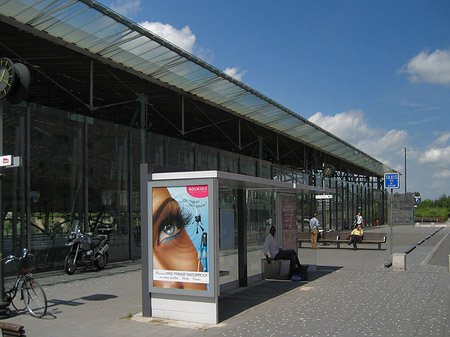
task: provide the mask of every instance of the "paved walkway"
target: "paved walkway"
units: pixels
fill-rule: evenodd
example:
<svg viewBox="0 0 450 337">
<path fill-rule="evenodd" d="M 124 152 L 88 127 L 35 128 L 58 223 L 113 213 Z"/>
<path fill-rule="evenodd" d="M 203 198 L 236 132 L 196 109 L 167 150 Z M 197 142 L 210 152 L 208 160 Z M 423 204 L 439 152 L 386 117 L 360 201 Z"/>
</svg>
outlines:
<svg viewBox="0 0 450 337">
<path fill-rule="evenodd" d="M 397 272 L 383 266 L 390 258 L 390 244 L 385 244 L 382 250 L 377 250 L 375 245 L 361 245 L 361 249 L 354 251 L 346 246 L 338 250 L 334 246 L 322 247 L 315 252 L 308 248 L 298 249 L 303 264 L 311 260 L 317 261 L 318 270 L 310 273 L 309 282 L 291 282 L 287 280 L 275 280 L 261 281 L 248 287 L 223 294 L 220 299 L 220 324 L 212 326 L 156 319 L 141 318 L 138 314 L 141 310 L 141 279 L 139 262 L 128 262 L 111 264 L 103 271 L 78 272 L 71 276 L 55 273 L 37 275 L 40 282 L 45 288 L 49 301 L 49 313 L 42 319 L 36 319 L 24 312 L 2 321 L 24 325 L 28 337 L 116 336 L 351 336 L 443 336 L 450 336 L 450 277 L 448 261 L 439 256 L 448 252 L 450 245 L 450 227 L 444 228 L 419 245 L 416 243 L 438 230 L 437 228 L 411 227 L 395 227 L 394 232 L 393 252 L 404 252 L 413 245 L 417 247 L 407 255 L 407 271 Z M 389 233 L 390 229 L 386 227 L 379 227 L 371 230 Z"/>
</svg>

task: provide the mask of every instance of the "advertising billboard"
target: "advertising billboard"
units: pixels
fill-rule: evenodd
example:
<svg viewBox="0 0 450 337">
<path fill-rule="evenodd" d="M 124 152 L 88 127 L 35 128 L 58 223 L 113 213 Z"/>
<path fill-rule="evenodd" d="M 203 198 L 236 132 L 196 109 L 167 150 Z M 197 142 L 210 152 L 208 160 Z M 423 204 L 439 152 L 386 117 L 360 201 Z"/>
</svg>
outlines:
<svg viewBox="0 0 450 337">
<path fill-rule="evenodd" d="M 215 265 L 212 261 L 214 241 L 214 234 L 211 230 L 211 226 L 212 192 L 209 184 L 187 183 L 189 184 L 178 184 L 171 186 L 152 186 L 149 191 L 151 198 L 151 225 L 149 233 L 151 245 L 151 256 L 150 287 L 153 292 L 184 293 L 198 294 L 203 292 L 206 297 L 211 289 L 211 283 L 214 277 L 211 268 Z"/>
<path fill-rule="evenodd" d="M 283 236 L 282 243 L 283 249 L 297 249 L 297 234 L 296 201 L 294 198 L 286 196 L 282 196 L 282 200 L 281 204 L 282 208 L 282 226 Z"/>
</svg>

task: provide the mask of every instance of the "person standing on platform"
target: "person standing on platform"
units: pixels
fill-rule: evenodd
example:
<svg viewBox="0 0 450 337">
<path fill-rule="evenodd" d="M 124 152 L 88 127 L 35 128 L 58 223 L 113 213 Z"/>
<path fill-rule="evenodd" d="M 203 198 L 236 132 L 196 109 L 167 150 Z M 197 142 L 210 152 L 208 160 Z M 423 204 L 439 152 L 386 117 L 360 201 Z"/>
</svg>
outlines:
<svg viewBox="0 0 450 337">
<path fill-rule="evenodd" d="M 356 227 L 359 225 L 361 225 L 362 228 L 364 225 L 364 220 L 360 212 L 358 212 L 356 216 L 356 224 L 355 228 Z"/>
<path fill-rule="evenodd" d="M 309 222 L 311 237 L 311 248 L 314 249 L 318 249 L 317 244 L 319 229 L 319 222 L 317 218 L 317 215 L 314 213 L 313 217 L 311 218 Z"/>
</svg>

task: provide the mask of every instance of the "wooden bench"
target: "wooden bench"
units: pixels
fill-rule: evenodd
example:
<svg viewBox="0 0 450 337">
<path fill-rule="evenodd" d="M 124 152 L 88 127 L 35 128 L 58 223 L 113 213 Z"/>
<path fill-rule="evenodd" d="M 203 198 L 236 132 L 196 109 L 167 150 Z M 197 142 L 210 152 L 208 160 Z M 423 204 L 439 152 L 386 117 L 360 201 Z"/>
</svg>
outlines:
<svg viewBox="0 0 450 337">
<path fill-rule="evenodd" d="M 318 238 L 317 242 L 318 244 L 322 243 L 327 244 L 334 243 L 338 243 L 339 241 L 339 232 L 329 231 L 331 232 L 321 232 Z M 307 242 L 310 243 L 311 241 L 311 233 L 309 232 L 299 232 L 298 234 L 298 238 L 299 248 L 301 248 L 303 242 Z"/>
<path fill-rule="evenodd" d="M 25 331 L 23 326 L 15 324 L 9 323 L 5 323 L 1 322 L 0 324 L 0 328 L 1 336 L 7 337 L 18 336 L 23 336 L 25 337 Z"/>
<path fill-rule="evenodd" d="M 357 244 L 378 244 L 378 249 L 381 249 L 381 245 L 382 243 L 386 243 L 386 233 L 381 233 L 369 232 L 365 231 L 364 234 L 362 242 Z M 337 243 L 337 248 L 340 248 L 340 243 L 349 243 L 350 241 L 348 238 L 350 234 L 350 232 L 340 232 L 339 235 L 339 239 Z"/>
<path fill-rule="evenodd" d="M 348 238 L 350 234 L 350 231 L 345 231 L 341 232 L 337 231 L 332 231 L 328 232 L 322 232 L 320 237 L 318 239 L 318 243 L 324 243 L 326 244 L 335 243 L 338 249 L 341 243 L 348 243 L 351 241 Z M 371 244 L 378 244 L 378 249 L 381 249 L 381 244 L 386 242 L 386 233 L 378 233 L 365 231 L 363 241 L 361 242 L 362 244 L 366 243 Z M 306 242 L 311 243 L 311 236 L 310 232 L 299 232 L 298 235 L 299 248 L 302 248 L 301 243 Z"/>
</svg>

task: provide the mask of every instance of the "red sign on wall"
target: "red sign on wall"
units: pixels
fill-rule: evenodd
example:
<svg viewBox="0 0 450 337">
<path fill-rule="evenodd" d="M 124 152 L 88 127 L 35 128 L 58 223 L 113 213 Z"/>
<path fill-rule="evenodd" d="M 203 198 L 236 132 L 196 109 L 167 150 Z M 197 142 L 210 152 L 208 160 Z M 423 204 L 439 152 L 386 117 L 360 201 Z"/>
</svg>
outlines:
<svg viewBox="0 0 450 337">
<path fill-rule="evenodd" d="M 292 249 L 297 250 L 297 240 L 296 209 L 296 203 L 295 199 L 287 198 L 282 198 L 282 220 L 283 236 L 283 240 L 282 244 L 284 249 Z"/>
</svg>

